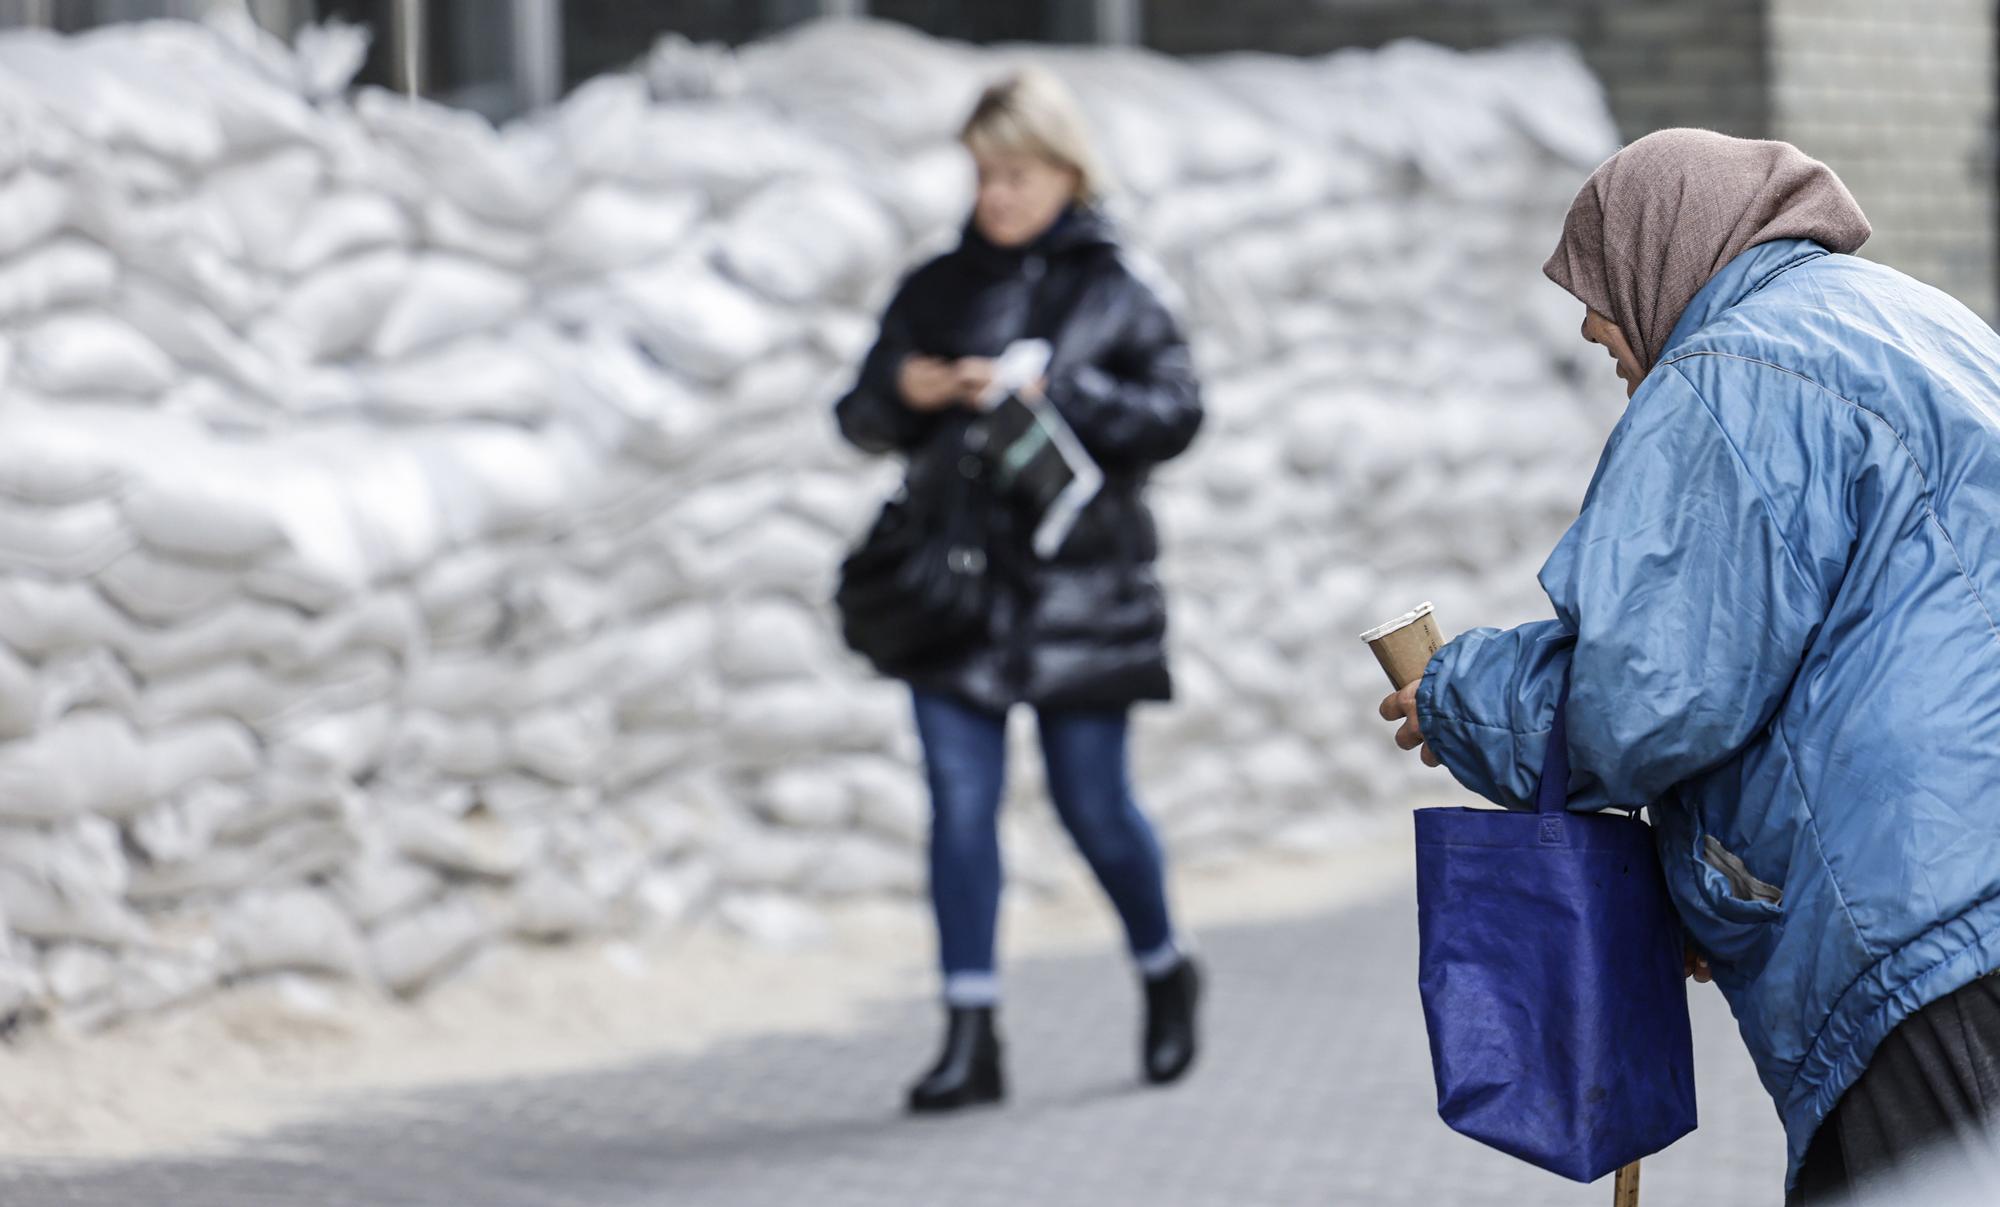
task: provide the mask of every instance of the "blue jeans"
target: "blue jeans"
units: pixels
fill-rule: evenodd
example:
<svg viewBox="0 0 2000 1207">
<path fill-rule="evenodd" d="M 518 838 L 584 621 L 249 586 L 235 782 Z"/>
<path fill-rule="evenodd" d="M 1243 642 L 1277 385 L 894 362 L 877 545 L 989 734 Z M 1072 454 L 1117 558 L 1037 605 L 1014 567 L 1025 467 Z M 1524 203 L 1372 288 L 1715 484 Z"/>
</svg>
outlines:
<svg viewBox="0 0 2000 1207">
<path fill-rule="evenodd" d="M 915 713 L 933 805 L 929 882 L 938 925 L 946 998 L 955 1005 L 984 1005 L 996 1000 L 995 941 L 1002 876 L 997 820 L 1005 790 L 1006 718 L 940 693 L 915 692 Z M 1167 971 L 1179 959 L 1165 895 L 1163 854 L 1155 833 L 1132 796 L 1127 766 L 1128 722 L 1126 710 L 1041 710 L 1038 719 L 1050 793 L 1059 817 L 1121 917 L 1133 957 L 1148 975 Z"/>
</svg>

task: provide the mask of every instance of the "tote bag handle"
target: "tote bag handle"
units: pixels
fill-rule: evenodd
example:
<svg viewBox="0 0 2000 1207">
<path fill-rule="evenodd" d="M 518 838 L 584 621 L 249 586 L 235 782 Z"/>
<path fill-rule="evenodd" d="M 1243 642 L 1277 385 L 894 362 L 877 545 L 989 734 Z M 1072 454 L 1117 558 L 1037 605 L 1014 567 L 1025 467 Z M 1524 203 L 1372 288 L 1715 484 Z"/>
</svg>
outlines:
<svg viewBox="0 0 2000 1207">
<path fill-rule="evenodd" d="M 1570 773 L 1566 718 L 1568 683 L 1566 679 L 1563 694 L 1558 701 L 1548 738 L 1541 779 L 1536 793 L 1536 810 L 1543 818 L 1541 830 L 1544 842 L 1561 842 L 1561 816 L 1566 814 Z M 1613 1184 L 1613 1207 L 1639 1207 L 1640 1162 L 1635 1161 L 1617 1171 Z"/>
</svg>

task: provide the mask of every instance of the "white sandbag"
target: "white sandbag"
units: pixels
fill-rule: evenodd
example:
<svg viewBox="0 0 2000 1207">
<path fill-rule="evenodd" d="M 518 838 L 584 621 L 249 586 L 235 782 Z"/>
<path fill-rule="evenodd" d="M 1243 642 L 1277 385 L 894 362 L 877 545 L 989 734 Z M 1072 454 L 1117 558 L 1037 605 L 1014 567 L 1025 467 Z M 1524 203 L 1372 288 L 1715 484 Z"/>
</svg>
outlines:
<svg viewBox="0 0 2000 1207">
<path fill-rule="evenodd" d="M 845 834 L 836 838 L 821 858 L 805 886 L 808 892 L 831 897 L 894 896 L 916 896 L 924 889 L 923 861 L 913 851 L 893 846 L 864 834 Z"/>
<path fill-rule="evenodd" d="M 294 77 L 302 94 L 310 100 L 324 100 L 336 97 L 347 91 L 352 81 L 365 65 L 371 34 L 365 26 L 336 22 L 321 22 L 307 25 L 298 30 L 293 39 Z"/>
<path fill-rule="evenodd" d="M 358 929 L 326 893 L 304 887 L 251 894 L 232 903 L 215 923 L 215 936 L 221 948 L 223 967 L 227 975 L 252 975 L 282 971 L 317 972 L 345 979 L 361 976 L 365 963 L 364 943 Z"/>
<path fill-rule="evenodd" d="M 307 680 L 284 680 L 247 663 L 216 664 L 149 683 L 137 717 L 147 726 L 160 726 L 211 715 L 236 719 L 267 736 L 314 714 L 359 708 L 381 702 L 393 694 L 397 680 L 394 663 L 386 655 L 366 651 L 350 653 L 326 664 Z"/>
<path fill-rule="evenodd" d="M 297 360 L 320 360 L 340 357 L 365 345 L 407 283 L 413 266 L 409 254 L 397 249 L 379 249 L 334 262 L 311 273 L 279 301 L 273 313 L 256 321 L 250 328 L 253 343 Z"/>
<path fill-rule="evenodd" d="M 391 766 L 406 769 L 431 769 L 440 774 L 466 779 L 478 779 L 497 774 L 509 764 L 503 727 L 492 717 L 451 718 L 432 713 L 417 712 L 406 715 L 396 729 L 388 758 Z"/>
<path fill-rule="evenodd" d="M 286 531 L 268 499 L 256 493 L 260 483 L 209 477 L 202 479 L 158 476 L 138 487 L 124 499 L 124 515 L 141 540 L 156 552 L 217 567 L 250 566 L 287 545 Z"/>
<path fill-rule="evenodd" d="M 31 168 L 16 172 L 0 181 L 0 256 L 11 256 L 43 244 L 58 232 L 70 217 L 72 195 L 69 185 L 46 173 Z"/>
<path fill-rule="evenodd" d="M 663 612 L 630 634 L 627 660 L 608 683 L 621 703 L 658 692 L 687 677 L 707 660 L 717 629 L 717 618 L 706 608 L 692 605 Z"/>
<path fill-rule="evenodd" d="M 633 902 L 648 924 L 657 929 L 683 924 L 711 903 L 720 883 L 719 876 L 711 863 L 698 857 L 679 861 L 669 867 L 651 869 L 642 878 L 634 893 Z"/>
<path fill-rule="evenodd" d="M 255 738 L 239 723 L 211 717 L 157 730 L 144 739 L 146 798 L 150 800 L 168 799 L 203 783 L 222 783 L 246 780 L 258 771 L 261 756 Z"/>
<path fill-rule="evenodd" d="M 141 906 L 161 905 L 203 895 L 232 893 L 263 885 L 285 885 L 316 877 L 325 877 L 352 859 L 359 844 L 346 821 L 312 816 L 296 824 L 275 827 L 241 844 L 222 844 L 185 863 L 150 864 L 134 868 L 128 898 Z"/>
<path fill-rule="evenodd" d="M 424 241 L 432 248 L 470 258 L 479 262 L 517 272 L 529 271 L 543 255 L 543 237 L 539 231 L 521 229 L 491 222 L 466 212 L 463 208 L 443 197 L 432 197 L 426 202 L 421 215 Z"/>
<path fill-rule="evenodd" d="M 33 577 L 0 576 L 0 641 L 28 657 L 44 657 L 56 651 L 114 643 L 129 627 L 88 584 L 77 582 L 55 582 Z"/>
<path fill-rule="evenodd" d="M 736 213 L 719 236 L 718 261 L 730 275 L 768 298 L 792 304 L 854 298 L 857 290 L 878 278 L 900 255 L 902 236 L 889 216 L 868 194 L 838 178 L 816 178 L 781 182 L 759 193 Z"/>
<path fill-rule="evenodd" d="M 143 804 L 147 794 L 145 750 L 129 722 L 111 714 L 93 711 L 73 714 L 25 739 L 0 746 L 0 820 L 28 822 L 62 820 L 93 812 L 121 815 Z"/>
<path fill-rule="evenodd" d="M 776 755 L 792 758 L 807 750 L 872 750 L 890 745 L 907 727 L 907 702 L 899 693 L 848 684 L 786 683 L 742 688 L 731 692 L 725 701 L 722 731 L 731 754 L 746 759 Z"/>
<path fill-rule="evenodd" d="M 0 42 L 0 72 L 28 86 L 67 127 L 95 146 L 131 146 L 179 164 L 202 165 L 218 159 L 226 148 L 223 133 L 213 114 L 197 100 L 187 104 L 163 103 L 158 93 L 163 82 L 155 75 L 126 76 L 128 65 L 117 62 L 116 39 L 100 35 L 74 41 L 46 34 L 17 33 Z"/>
<path fill-rule="evenodd" d="M 119 275 L 118 264 L 111 254 L 89 240 L 71 237 L 44 244 L 0 265 L 0 321 L 18 321 L 61 307 L 98 305 L 109 299 L 116 289 Z"/>
<path fill-rule="evenodd" d="M 81 943 L 61 942 L 51 946 L 43 958 L 42 976 L 53 1005 L 59 1010 L 72 1010 L 110 995 L 116 981 L 117 961 L 112 954 L 100 948 Z"/>
<path fill-rule="evenodd" d="M 386 653 L 407 669 L 422 658 L 426 644 L 423 620 L 414 600 L 404 592 L 386 591 L 371 594 L 352 605 L 323 615 L 298 632 L 296 645 L 268 652 L 264 660 L 277 671 L 298 675 L 353 650 L 372 649 Z"/>
<path fill-rule="evenodd" d="M 121 315 L 185 368 L 204 368 L 261 400 L 279 399 L 288 387 L 267 351 L 248 342 L 238 331 L 198 302 L 147 281 L 136 280 L 127 284 L 118 306 Z"/>
<path fill-rule="evenodd" d="M 697 457 L 716 418 L 710 406 L 686 382 L 662 369 L 659 363 L 623 334 L 602 326 L 592 326 L 562 353 L 550 345 L 543 354 L 558 364 L 565 411 L 604 448 L 643 456 L 660 463 L 671 464 Z"/>
<path fill-rule="evenodd" d="M 461 898 L 449 898 L 380 924 L 368 939 L 370 965 L 380 984 L 404 995 L 416 994 L 460 965 L 488 941 L 494 928 L 476 904 Z"/>
<path fill-rule="evenodd" d="M 94 575 L 94 582 L 103 595 L 120 609 L 149 624 L 167 625 L 208 615 L 236 598 L 238 579 L 231 571 L 166 558 L 142 547 L 123 554 Z"/>
<path fill-rule="evenodd" d="M 271 435 L 280 420 L 279 413 L 241 389 L 203 374 L 197 374 L 186 378 L 160 396 L 157 405 L 158 412 L 186 420 L 231 439 L 247 439 Z"/>
<path fill-rule="evenodd" d="M 419 713 L 429 712 L 459 718 L 494 712 L 506 694 L 511 680 L 517 669 L 513 663 L 495 656 L 490 650 L 450 654 L 436 653 L 411 668 L 403 684 L 401 699 L 408 708 Z"/>
<path fill-rule="evenodd" d="M 481 545 L 451 550 L 424 568 L 413 584 L 415 600 L 426 620 L 434 626 L 446 617 L 480 600 L 494 597 L 515 563 L 516 554 L 496 547 Z"/>
<path fill-rule="evenodd" d="M 634 72 L 603 73 L 578 85 L 556 107 L 551 116 L 570 161 L 586 176 L 622 175 L 639 135 L 639 126 L 652 101 L 645 80 Z"/>
<path fill-rule="evenodd" d="M 251 808 L 250 791 L 243 786 L 203 783 L 152 805 L 128 822 L 127 830 L 134 845 L 154 864 L 183 864 L 193 861 L 211 849 L 224 825 Z"/>
<path fill-rule="evenodd" d="M 654 108 L 647 113 L 628 155 L 613 175 L 644 186 L 689 188 L 710 197 L 717 207 L 730 207 L 774 179 L 838 172 L 841 159 L 824 144 L 758 110 L 745 106 L 705 103 L 688 103 Z"/>
<path fill-rule="evenodd" d="M 165 390 L 175 379 L 175 366 L 161 349 L 128 323 L 104 314 L 76 313 L 48 319 L 22 332 L 18 351 L 20 380 L 34 389 L 52 395 L 104 394 L 150 396 Z"/>
<path fill-rule="evenodd" d="M 9 1025 L 16 1024 L 37 1010 L 39 1000 L 48 992 L 44 979 L 32 961 L 32 951 L 0 954 L 0 1019 Z"/>
<path fill-rule="evenodd" d="M 69 429 L 41 422 L 42 412 L 16 402 L 0 419 L 0 497 L 44 506 L 58 506 L 105 498 L 117 492 L 126 478 L 117 450 L 105 447 L 100 435 L 87 430 Z"/>
<path fill-rule="evenodd" d="M 557 210 L 550 220 L 542 250 L 548 269 L 560 274 L 599 275 L 667 258 L 686 246 L 690 231 L 706 210 L 702 194 L 690 189 L 645 191 L 604 182 L 586 187 Z"/>
<path fill-rule="evenodd" d="M 38 507 L 0 502 L 0 573 L 33 573 L 59 579 L 79 579 L 97 573 L 133 547 L 135 541 L 115 501 L 97 500 L 61 506 Z"/>
<path fill-rule="evenodd" d="M 397 718 L 393 709 L 385 704 L 350 712 L 306 719 L 302 724 L 285 732 L 269 749 L 269 761 L 274 768 L 300 771 L 307 774 L 330 774 L 344 779 L 361 780 L 373 772 L 384 759 Z"/>
<path fill-rule="evenodd" d="M 70 1017 L 69 1024 L 85 1032 L 107 1026 L 124 1018 L 154 1014 L 190 1003 L 216 990 L 221 976 L 208 950 L 185 951 L 158 949 L 140 949 L 127 952 L 121 957 L 112 993 L 100 1004 Z"/>
<path fill-rule="evenodd" d="M 431 253 L 416 259 L 404 284 L 373 333 L 367 348 L 376 358 L 396 360 L 469 334 L 495 329 L 526 307 L 530 287 L 517 277 L 462 256 Z"/>
<path fill-rule="evenodd" d="M 947 143 L 908 157 L 867 178 L 879 200 L 899 219 L 907 236 L 918 246 L 937 246 L 966 222 L 974 200 L 975 174 L 971 159 L 961 146 Z"/>
<path fill-rule="evenodd" d="M 94 708 L 129 716 L 137 707 L 138 688 L 134 676 L 122 659 L 109 649 L 97 648 L 67 652 L 48 659 L 38 669 L 36 688 L 41 724 L 51 724 L 72 712 Z"/>
<path fill-rule="evenodd" d="M 571 877 L 551 868 L 537 868 L 530 871 L 512 890 L 509 896 L 511 911 L 510 928 L 513 933 L 531 939 L 550 941 L 571 938 L 599 930 L 604 926 L 608 915 L 606 905 Z"/>
<path fill-rule="evenodd" d="M 512 879 L 527 871 L 541 852 L 538 834 L 502 819 L 479 816 L 457 818 L 435 809 L 404 807 L 384 818 L 384 831 L 400 855 L 452 874 L 499 880 Z"/>
<path fill-rule="evenodd" d="M 325 166 L 319 153 L 306 147 L 294 146 L 257 158 L 243 159 L 223 165 L 203 179 L 201 195 L 206 203 L 216 207 L 239 233 L 250 262 L 260 268 L 282 269 L 298 231 L 298 216 L 323 190 Z"/>
<path fill-rule="evenodd" d="M 767 777 L 752 799 L 760 815 L 776 824 L 798 829 L 832 830 L 847 825 L 853 814 L 853 803 L 846 783 L 818 765 L 788 767 Z"/>
<path fill-rule="evenodd" d="M 703 845 L 711 829 L 711 821 L 673 786 L 663 785 L 646 790 L 617 802 L 617 810 L 634 823 L 650 856 L 656 859 L 680 856 Z"/>
<path fill-rule="evenodd" d="M 115 945 L 139 940 L 144 928 L 122 902 L 130 878 L 117 827 L 99 818 L 79 818 L 52 829 L 0 829 L 0 911 L 16 933 L 44 940 L 72 939 Z"/>
<path fill-rule="evenodd" d="M 470 544 L 527 528 L 561 514 L 587 490 L 590 481 L 603 467 L 576 433 L 554 426 L 531 432 L 509 426 L 463 424 L 447 432 L 412 432 L 402 446 L 421 461 L 430 480 L 447 535 L 457 543 Z"/>
<path fill-rule="evenodd" d="M 120 642 L 119 650 L 137 672 L 150 678 L 160 678 L 231 659 L 246 659 L 298 645 L 306 622 L 293 611 L 253 601 L 233 600 L 178 627 L 156 630 L 135 628 L 127 639 Z"/>
<path fill-rule="evenodd" d="M 608 684 L 613 682 L 631 657 L 631 629 L 606 625 L 602 632 L 576 644 L 537 640 L 533 645 L 545 651 L 500 668 L 504 682 L 487 696 L 487 705 L 517 716 L 561 707 L 584 697 L 602 697 Z"/>
<path fill-rule="evenodd" d="M 691 701 L 683 697 L 678 706 L 649 697 L 637 707 L 628 702 L 620 705 L 621 733 L 601 772 L 604 791 L 617 796 L 657 780 L 679 778 L 708 750 L 702 736 L 687 725 L 687 717 L 712 713 L 720 693 L 713 684 L 704 682 Z M 648 714 L 664 713 L 672 714 L 656 729 L 643 726 Z"/>
<path fill-rule="evenodd" d="M 553 708 L 516 720 L 509 730 L 508 739 L 516 766 L 557 783 L 582 784 L 592 782 L 610 751 L 616 732 L 616 721 L 610 701 L 600 698 L 583 700 L 567 707 Z"/>
<path fill-rule="evenodd" d="M 827 933 L 827 923 L 819 913 L 784 893 L 766 892 L 732 892 L 718 900 L 714 907 L 717 918 L 733 931 L 761 945 L 779 949 L 794 949 L 823 941 Z"/>
<path fill-rule="evenodd" d="M 619 299 L 630 311 L 637 326 L 637 333 L 664 365 L 676 372 L 707 381 L 718 381 L 795 337 L 794 326 L 740 288 L 721 277 L 698 258 L 685 255 L 674 261 L 621 273 L 611 281 Z"/>
<path fill-rule="evenodd" d="M 499 776 L 483 780 L 472 793 L 478 807 L 495 816 L 514 823 L 534 824 L 538 819 L 547 819 L 562 815 L 587 813 L 600 807 L 603 802 L 602 794 L 593 786 L 562 785 L 526 772 L 510 772 Z"/>
<path fill-rule="evenodd" d="M 371 250 L 405 248 L 413 240 L 413 226 L 406 214 L 391 198 L 377 193 L 345 189 L 314 198 L 297 218 L 279 267 L 292 274 L 306 275 L 333 261 Z"/>
<path fill-rule="evenodd" d="M 393 365 L 377 368 L 363 375 L 367 409 L 384 419 L 402 422 L 437 422 L 483 418 L 531 425 L 549 417 L 552 405 L 547 373 L 542 364 L 509 340 L 490 336 L 473 336 Z"/>
<path fill-rule="evenodd" d="M 571 179 L 566 165 L 510 155 L 490 125 L 478 114 L 419 99 L 414 100 L 374 88 L 364 88 L 355 101 L 355 112 L 376 136 L 397 149 L 431 184 L 469 212 L 495 221 L 525 227 L 542 220 L 567 191 Z"/>
<path fill-rule="evenodd" d="M 35 672 L 11 649 L 0 642 L 0 741 L 11 741 L 27 735 L 44 721 L 44 694 Z"/>
<path fill-rule="evenodd" d="M 966 46 L 930 38 L 905 25 L 884 21 L 842 21 L 805 24 L 783 35 L 747 46 L 738 52 L 747 88 L 822 139 L 879 152 L 903 153 L 955 137 L 989 71 Z"/>
<path fill-rule="evenodd" d="M 525 645 L 551 648 L 585 639 L 608 618 L 610 602 L 605 588 L 593 579 L 557 565 L 544 565 L 510 578 L 505 599 L 518 624 L 519 639 Z"/>
<path fill-rule="evenodd" d="M 759 600 L 734 610 L 725 620 L 716 666 L 726 675 L 739 682 L 816 678 L 828 669 L 834 631 L 831 618 L 815 614 L 793 601 Z"/>
<path fill-rule="evenodd" d="M 737 422 L 724 429 L 713 443 L 723 452 L 732 452 L 748 443 L 750 422 L 795 414 L 800 398 L 836 398 L 853 383 L 851 368 L 830 362 L 807 344 L 797 344 L 748 364 L 729 382 L 728 413 Z M 782 456 L 786 462 L 803 466 L 847 462 L 834 442 L 808 424 L 796 422 L 754 433 L 771 455 Z M 731 437 L 742 437 L 739 443 L 725 443 Z"/>
<path fill-rule="evenodd" d="M 816 600 L 830 597 L 831 579 L 843 553 L 842 541 L 820 528 L 782 513 L 762 518 L 704 559 L 699 571 L 704 582 L 746 593 L 769 592 Z"/>
<path fill-rule="evenodd" d="M 190 99 L 212 113 L 226 147 L 238 157 L 280 144 L 304 141 L 315 116 L 296 92 L 296 63 L 283 41 L 258 25 L 247 12 L 212 11 L 202 23 L 163 21 L 119 25 L 91 36 L 112 41 L 126 53 L 112 59 L 132 77 L 148 83 L 171 80 L 173 103 L 186 104 Z"/>
<path fill-rule="evenodd" d="M 387 918 L 411 912 L 435 898 L 444 885 L 443 877 L 429 867 L 396 856 L 389 852 L 371 849 L 347 865 L 331 883 L 331 890 L 346 913 L 362 926 L 371 927 Z"/>
<path fill-rule="evenodd" d="M 919 770 L 876 755 L 861 755 L 835 765 L 830 772 L 845 784 L 856 809 L 856 817 L 860 825 L 882 836 L 907 846 L 923 840 L 929 832 L 931 812 Z"/>
</svg>

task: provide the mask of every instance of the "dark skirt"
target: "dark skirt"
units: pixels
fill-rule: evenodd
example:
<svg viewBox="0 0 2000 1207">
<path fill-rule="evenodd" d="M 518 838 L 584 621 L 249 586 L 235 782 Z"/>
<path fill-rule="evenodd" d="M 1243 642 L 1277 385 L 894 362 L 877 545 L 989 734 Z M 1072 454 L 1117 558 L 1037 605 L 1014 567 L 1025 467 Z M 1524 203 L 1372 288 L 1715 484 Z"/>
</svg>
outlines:
<svg viewBox="0 0 2000 1207">
<path fill-rule="evenodd" d="M 2000 974 L 1992 974 L 1926 1006 L 1905 1020 L 1884 1040 L 1862 1074 L 1820 1126 L 1808 1148 L 1787 1207 L 1826 1207 L 1859 1203 L 1876 1178 L 1901 1176 L 1950 1177 L 1955 1166 L 1971 1172 L 1994 1160 L 1994 1127 L 2000 1124 Z"/>
</svg>

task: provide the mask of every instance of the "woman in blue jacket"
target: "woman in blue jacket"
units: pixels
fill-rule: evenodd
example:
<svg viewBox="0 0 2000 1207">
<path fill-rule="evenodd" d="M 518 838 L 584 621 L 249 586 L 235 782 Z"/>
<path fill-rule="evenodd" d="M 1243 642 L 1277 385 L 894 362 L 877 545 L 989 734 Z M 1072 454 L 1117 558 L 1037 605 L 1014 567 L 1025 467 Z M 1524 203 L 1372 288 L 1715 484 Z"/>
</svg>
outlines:
<svg viewBox="0 0 2000 1207">
<path fill-rule="evenodd" d="M 1866 219 L 1836 176 L 1789 145 L 1667 130 L 1638 141 L 1602 165 L 1579 193 L 1546 274 L 1587 306 L 1583 333 L 1615 359 L 1631 402 L 1609 441 L 1579 516 L 1540 575 L 1556 617 L 1508 631 L 1474 630 L 1440 650 L 1420 682 L 1383 703 L 1402 744 L 1498 804 L 1530 803 L 1557 698 L 1568 680 L 1572 809 L 1649 805 L 1671 893 L 1691 938 L 1697 975 L 1720 985 L 1787 1130 L 1789 1203 L 1819 1205 L 1939 1144 L 1979 1136 L 2000 1108 L 2000 925 L 2000 337 L 1945 294 L 1851 254 L 1870 234 Z"/>
</svg>

